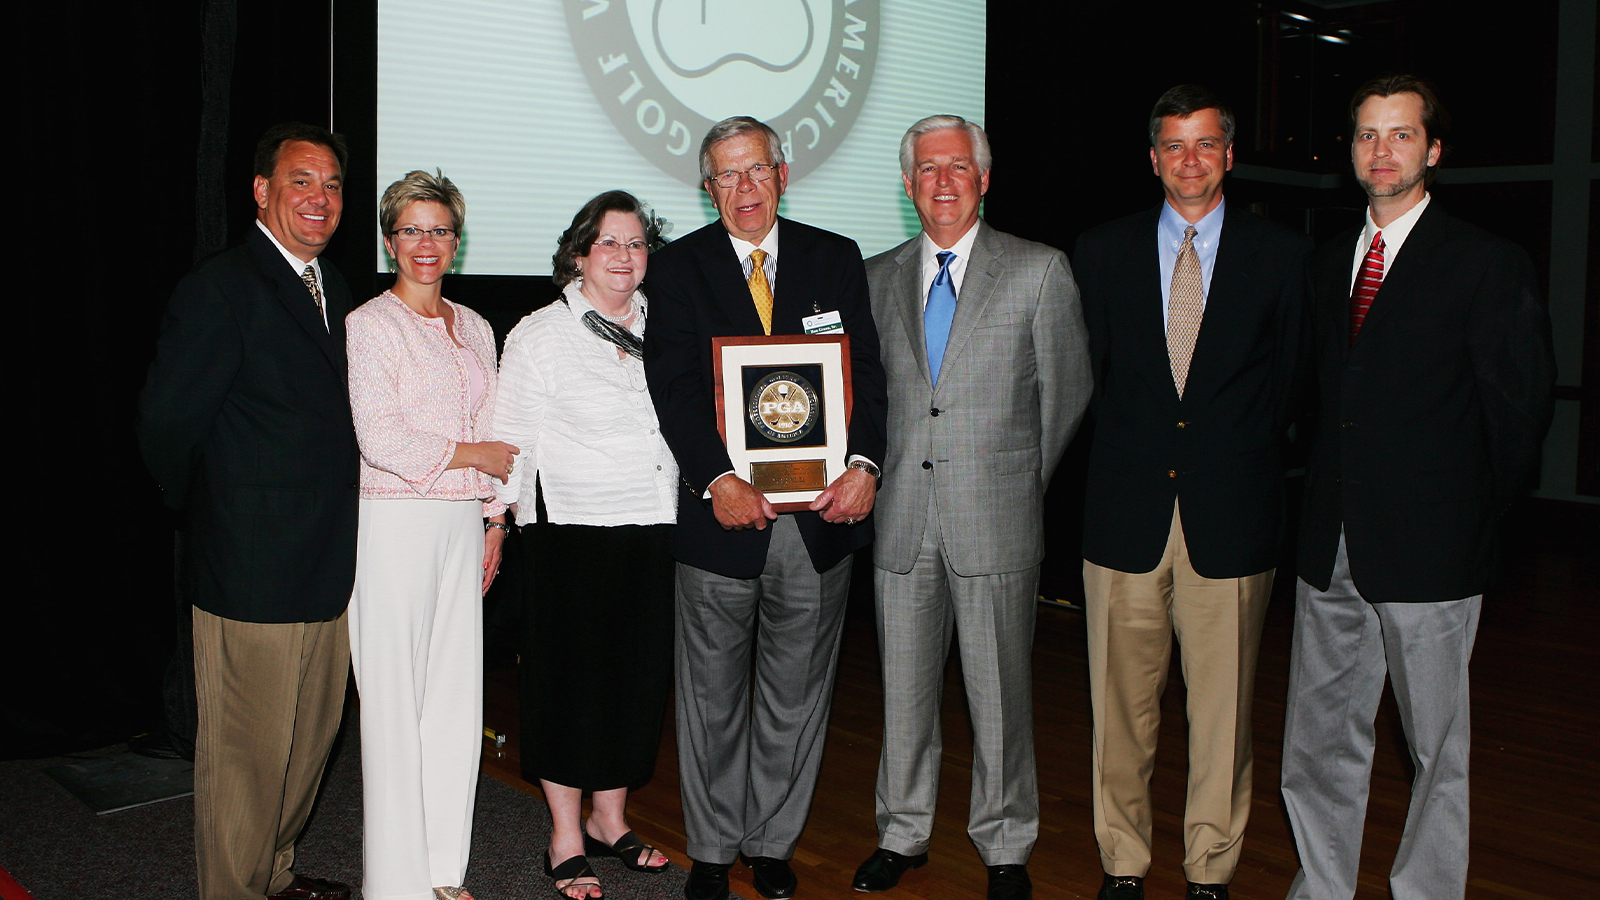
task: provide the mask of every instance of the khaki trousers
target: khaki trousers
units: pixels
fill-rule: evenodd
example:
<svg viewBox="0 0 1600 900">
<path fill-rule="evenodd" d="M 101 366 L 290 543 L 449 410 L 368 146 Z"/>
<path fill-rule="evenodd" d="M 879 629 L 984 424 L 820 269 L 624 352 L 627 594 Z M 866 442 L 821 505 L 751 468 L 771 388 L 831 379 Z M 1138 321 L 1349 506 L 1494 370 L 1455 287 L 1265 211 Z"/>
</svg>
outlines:
<svg viewBox="0 0 1600 900">
<path fill-rule="evenodd" d="M 332 620 L 307 623 L 254 623 L 225 619 L 195 608 L 193 614 L 198 727 L 194 775 L 197 861 L 200 900 L 257 900 L 291 883 L 295 844 L 310 812 L 341 717 L 349 665 L 348 631 L 344 613 Z"/>
<path fill-rule="evenodd" d="M 1105 872 L 1119 876 L 1146 876 L 1151 864 L 1152 812 L 1149 788 L 1160 721 L 1160 699 L 1165 687 L 1174 632 L 1182 647 L 1182 672 L 1188 692 L 1189 771 L 1184 830 L 1186 880 L 1204 884 L 1229 883 L 1237 865 L 1250 807 L 1252 783 L 1251 702 L 1260 635 L 1275 569 L 1242 578 L 1210 579 L 1195 572 L 1189 558 L 1176 504 L 1167 546 L 1159 564 L 1151 573 L 1124 573 L 1084 561 L 1084 575 L 1094 736 L 1092 801 L 1095 831 Z"/>
</svg>

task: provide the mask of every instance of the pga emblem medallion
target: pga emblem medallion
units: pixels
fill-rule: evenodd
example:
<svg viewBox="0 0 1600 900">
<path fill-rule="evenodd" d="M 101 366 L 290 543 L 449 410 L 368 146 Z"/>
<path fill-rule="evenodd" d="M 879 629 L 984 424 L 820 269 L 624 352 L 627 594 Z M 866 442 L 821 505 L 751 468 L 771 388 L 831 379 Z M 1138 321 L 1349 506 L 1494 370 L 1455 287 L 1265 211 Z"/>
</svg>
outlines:
<svg viewBox="0 0 1600 900">
<path fill-rule="evenodd" d="M 817 169 L 837 149 L 856 121 L 870 87 L 878 55 L 880 25 L 879 0 L 767 0 L 759 5 L 735 0 L 563 0 L 572 47 L 597 100 L 615 126 L 641 154 L 666 173 L 698 189 L 701 184 L 698 156 L 699 139 L 718 121 L 733 115 L 750 115 L 769 124 L 780 137 L 793 182 Z"/>
<path fill-rule="evenodd" d="M 761 379 L 750 392 L 747 412 L 750 423 L 760 434 L 772 441 L 785 444 L 800 440 L 810 433 L 818 420 L 820 411 L 816 390 L 804 377 L 789 371 L 776 371 Z"/>
</svg>

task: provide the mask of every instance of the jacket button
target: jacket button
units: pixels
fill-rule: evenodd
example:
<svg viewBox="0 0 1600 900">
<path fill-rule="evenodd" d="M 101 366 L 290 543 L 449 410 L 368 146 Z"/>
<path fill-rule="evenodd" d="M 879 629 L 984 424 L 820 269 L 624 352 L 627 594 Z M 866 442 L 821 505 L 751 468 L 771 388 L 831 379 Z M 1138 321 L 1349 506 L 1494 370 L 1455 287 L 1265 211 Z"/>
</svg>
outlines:
<svg viewBox="0 0 1600 900">
<path fill-rule="evenodd" d="M 1178 473 L 1174 470 L 1168 470 L 1167 474 L 1169 478 L 1176 478 Z"/>
<path fill-rule="evenodd" d="M 930 409 L 930 416 L 936 417 L 941 414 L 941 410 L 936 407 Z"/>
<path fill-rule="evenodd" d="M 923 469 L 927 470 L 931 470 L 933 467 L 933 462 L 926 460 L 921 463 Z"/>
</svg>

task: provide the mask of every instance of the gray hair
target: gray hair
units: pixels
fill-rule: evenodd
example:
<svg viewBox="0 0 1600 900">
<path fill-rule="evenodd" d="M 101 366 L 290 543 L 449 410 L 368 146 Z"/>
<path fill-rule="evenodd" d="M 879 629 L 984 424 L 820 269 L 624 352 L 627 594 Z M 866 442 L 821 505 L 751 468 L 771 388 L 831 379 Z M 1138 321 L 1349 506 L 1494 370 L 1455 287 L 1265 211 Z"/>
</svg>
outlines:
<svg viewBox="0 0 1600 900">
<path fill-rule="evenodd" d="M 387 237 L 398 219 L 411 204 L 418 202 L 438 202 L 449 210 L 454 230 L 460 233 L 464 222 L 465 208 L 464 198 L 455 185 L 438 170 L 432 175 L 421 170 L 415 170 L 388 186 L 381 197 L 379 212 L 381 233 Z"/>
<path fill-rule="evenodd" d="M 772 128 L 756 119 L 746 116 L 735 116 L 723 120 L 714 125 L 705 135 L 700 148 L 700 168 L 703 181 L 711 181 L 717 173 L 712 170 L 711 152 L 714 146 L 722 141 L 749 134 L 762 134 L 768 143 L 769 163 L 774 167 L 782 165 L 785 161 L 780 138 Z"/>
<path fill-rule="evenodd" d="M 985 131 L 976 124 L 956 115 L 933 115 L 921 119 L 908 129 L 900 142 L 900 163 L 903 175 L 910 179 L 915 163 L 915 143 L 919 137 L 938 130 L 955 129 L 964 130 L 969 136 L 973 151 L 974 159 L 978 166 L 981 176 L 989 171 L 992 163 L 992 154 Z"/>
</svg>

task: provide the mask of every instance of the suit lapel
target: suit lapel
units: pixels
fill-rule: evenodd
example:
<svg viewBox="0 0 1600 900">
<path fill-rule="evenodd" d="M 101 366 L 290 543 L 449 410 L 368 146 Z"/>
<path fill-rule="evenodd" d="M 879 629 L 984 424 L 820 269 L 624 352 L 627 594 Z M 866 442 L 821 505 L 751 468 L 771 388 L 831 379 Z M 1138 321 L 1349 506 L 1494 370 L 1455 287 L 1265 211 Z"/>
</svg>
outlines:
<svg viewBox="0 0 1600 900">
<path fill-rule="evenodd" d="M 916 366 L 931 389 L 932 381 L 929 369 L 926 343 L 924 298 L 927 286 L 922 284 L 921 247 L 922 237 L 921 233 L 902 245 L 894 261 L 899 270 L 890 281 L 890 295 L 883 300 L 902 320 Z"/>
<path fill-rule="evenodd" d="M 1362 324 L 1362 333 L 1381 324 L 1391 309 L 1403 302 L 1406 295 L 1415 293 L 1415 285 L 1424 278 L 1422 273 L 1434 270 L 1428 261 L 1433 249 L 1443 240 L 1443 218 L 1430 201 L 1429 207 L 1424 210 L 1402 245 L 1402 252 L 1386 270 L 1384 279 Z M 1353 261 L 1354 246 L 1351 251 Z"/>
<path fill-rule="evenodd" d="M 326 324 L 299 272 L 292 268 L 273 244 L 259 229 L 252 227 L 249 238 L 257 263 L 275 286 L 277 299 L 323 353 L 334 368 L 343 375 L 346 370 L 342 315 L 329 302 L 328 319 Z M 334 292 L 329 290 L 333 277 L 324 273 L 324 288 L 325 304 Z M 336 342 L 332 334 L 337 316 L 340 339 Z M 340 294 L 344 306 L 348 306 L 347 292 L 341 285 Z"/>
<path fill-rule="evenodd" d="M 941 369 L 950 368 L 959 357 L 990 302 L 1007 265 L 1001 249 L 991 240 L 988 226 L 980 220 L 977 234 L 958 295 L 957 304 Z"/>
<path fill-rule="evenodd" d="M 1239 309 L 1237 298 L 1244 296 L 1249 282 L 1250 262 L 1257 250 L 1257 243 L 1249 239 L 1247 232 L 1249 224 L 1243 220 L 1245 213 L 1230 208 L 1225 214 L 1202 318 L 1186 382 L 1185 397 L 1202 396 L 1217 386 L 1208 379 L 1229 338 L 1246 334 L 1247 330 L 1233 320 L 1245 311 Z"/>
<path fill-rule="evenodd" d="M 704 240 L 694 249 L 701 261 L 698 268 L 705 276 L 712 296 L 722 307 L 726 316 L 734 323 L 735 334 L 758 334 L 762 332 L 760 318 L 756 311 L 740 262 L 725 229 L 720 222 L 714 222 L 704 230 Z M 777 291 L 774 295 L 774 322 L 777 322 Z M 779 288 L 783 287 L 782 261 L 780 257 Z"/>
<path fill-rule="evenodd" d="M 818 263 L 814 258 L 814 245 L 804 230 L 785 220 L 780 219 L 779 232 L 779 248 L 776 283 L 774 287 L 774 333 L 803 333 L 804 329 L 802 319 L 816 312 L 830 311 L 821 301 L 826 299 L 832 304 L 833 298 L 821 298 L 815 284 Z M 747 300 L 750 295 L 746 286 Z"/>
</svg>

